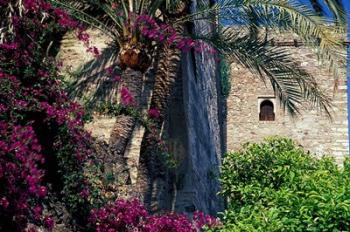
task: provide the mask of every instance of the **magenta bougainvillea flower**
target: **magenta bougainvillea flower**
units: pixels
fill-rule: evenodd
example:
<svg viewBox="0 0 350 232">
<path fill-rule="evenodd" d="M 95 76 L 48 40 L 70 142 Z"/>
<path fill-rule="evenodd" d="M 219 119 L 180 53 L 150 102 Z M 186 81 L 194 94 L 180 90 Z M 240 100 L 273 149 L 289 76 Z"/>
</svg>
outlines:
<svg viewBox="0 0 350 232">
<path fill-rule="evenodd" d="M 114 82 L 120 82 L 122 79 L 123 78 L 119 75 L 114 75 L 112 79 Z"/>
<path fill-rule="evenodd" d="M 158 119 L 160 116 L 160 112 L 159 110 L 155 108 L 151 108 L 150 110 L 149 108 L 148 114 L 150 118 Z"/>
<path fill-rule="evenodd" d="M 43 204 L 48 198 L 49 187 L 43 178 L 51 171 L 46 160 L 56 158 L 61 162 L 57 164 L 62 176 L 62 182 L 67 174 L 82 172 L 84 163 L 91 153 L 89 145 L 91 138 L 82 128 L 83 124 L 83 108 L 70 100 L 62 88 L 60 78 L 57 72 L 58 68 L 53 58 L 46 56 L 45 42 L 43 36 L 54 31 L 61 31 L 70 28 L 76 30 L 85 45 L 90 46 L 89 37 L 80 24 L 71 19 L 65 11 L 56 8 L 43 0 L 23 0 L 24 9 L 18 9 L 16 5 L 12 5 L 11 20 L 13 27 L 13 34 L 5 38 L 6 43 L 0 43 L 0 184 L 0 223 L 13 223 L 19 231 L 24 231 L 29 221 L 34 224 L 45 225 L 51 230 L 54 225 L 52 217 L 43 210 Z M 81 185 L 65 188 L 67 194 L 77 194 L 90 187 L 83 177 L 76 175 L 71 181 Z M 4 6 L 14 1 L 0 1 L 2 11 Z M 29 231 L 35 231 L 35 228 L 28 228 Z M 93 48 L 92 52 L 97 53 Z"/>
<path fill-rule="evenodd" d="M 174 213 L 168 213 L 160 215 L 149 215 L 145 208 L 136 198 L 132 200 L 117 200 L 113 203 L 109 203 L 105 206 L 100 208 L 91 210 L 89 221 L 97 232 L 124 231 L 155 232 L 200 232 L 205 226 L 208 228 L 216 228 L 220 226 L 220 222 L 218 219 L 200 212 L 195 212 L 192 221 L 186 215 Z"/>
<path fill-rule="evenodd" d="M 135 25 L 135 29 L 139 30 L 143 36 L 151 40 L 155 41 L 159 43 L 167 43 L 170 45 L 174 46 L 180 50 L 184 52 L 188 52 L 193 48 L 195 52 L 200 53 L 206 52 L 210 55 L 215 55 L 218 53 L 216 49 L 211 46 L 203 41 L 197 40 L 196 41 L 191 38 L 178 34 L 174 28 L 170 25 L 166 24 L 158 24 L 154 18 L 148 15 L 141 15 L 137 17 Z"/>
<path fill-rule="evenodd" d="M 121 104 L 123 104 L 125 106 L 131 106 L 135 104 L 135 100 L 133 96 L 129 90 L 128 88 L 124 87 L 122 87 L 120 91 L 121 95 Z"/>
</svg>

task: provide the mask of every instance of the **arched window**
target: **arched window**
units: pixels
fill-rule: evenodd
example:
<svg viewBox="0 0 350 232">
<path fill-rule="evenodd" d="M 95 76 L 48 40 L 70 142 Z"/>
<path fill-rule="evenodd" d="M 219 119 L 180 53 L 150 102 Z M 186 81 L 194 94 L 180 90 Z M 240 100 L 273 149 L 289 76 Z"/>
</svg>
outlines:
<svg viewBox="0 0 350 232">
<path fill-rule="evenodd" d="M 269 100 L 265 100 L 261 102 L 260 107 L 259 120 L 262 121 L 274 121 L 275 119 L 274 107 L 273 103 Z"/>
</svg>

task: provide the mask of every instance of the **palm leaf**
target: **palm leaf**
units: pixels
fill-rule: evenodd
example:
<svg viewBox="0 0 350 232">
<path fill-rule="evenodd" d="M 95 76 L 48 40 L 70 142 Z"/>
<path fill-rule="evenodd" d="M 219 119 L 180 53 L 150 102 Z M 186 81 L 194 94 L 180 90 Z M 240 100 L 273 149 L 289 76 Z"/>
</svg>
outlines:
<svg viewBox="0 0 350 232">
<path fill-rule="evenodd" d="M 330 98 L 324 94 L 322 90 L 318 86 L 316 80 L 304 70 L 297 65 L 287 51 L 279 47 L 272 47 L 268 46 L 268 42 L 259 40 L 256 36 L 248 34 L 243 35 L 237 32 L 237 29 L 227 28 L 215 37 L 210 39 L 210 43 L 218 49 L 220 53 L 224 54 L 229 60 L 238 62 L 259 76 L 265 82 L 269 80 L 273 88 L 281 103 L 287 111 L 293 115 L 299 112 L 300 105 L 305 101 L 309 101 L 322 110 L 328 115 L 330 115 Z"/>
<path fill-rule="evenodd" d="M 91 16 L 89 12 L 92 11 L 93 7 L 92 6 L 88 4 L 84 4 L 84 2 L 66 1 L 60 1 L 52 0 L 53 5 L 60 7 L 67 10 L 75 18 L 80 21 L 91 27 L 95 28 L 101 31 L 105 34 L 114 39 L 117 39 L 121 37 L 120 34 L 120 28 L 118 31 L 118 27 L 114 27 L 114 24 L 110 21 L 112 20 L 107 20 L 106 14 L 105 13 L 103 17 L 97 17 Z M 115 28 L 115 30 L 112 29 Z"/>
<path fill-rule="evenodd" d="M 98 0 L 83 0 L 79 1 L 73 0 L 50 0 L 54 5 L 68 10 L 72 16 L 91 27 L 95 28 L 112 37 L 119 44 L 121 44 L 128 22 L 130 13 L 138 15 L 146 14 L 159 19 L 159 9 L 172 10 L 176 9 L 182 1 L 178 0 L 171 1 L 167 0 L 124 0 L 114 1 L 108 0 L 104 1 Z M 114 3 L 122 7 L 123 15 L 118 15 L 112 7 L 113 2 Z M 165 6 L 165 8 L 161 7 Z"/>
<path fill-rule="evenodd" d="M 318 58 L 323 61 L 329 61 L 329 66 L 337 76 L 338 62 L 345 59 L 344 54 L 340 53 L 342 49 L 342 39 L 338 32 L 344 32 L 344 25 L 338 20 L 332 20 L 316 14 L 312 9 L 294 0 L 220 0 L 215 4 L 197 6 L 197 11 L 179 18 L 172 24 L 175 25 L 198 20 L 210 20 L 214 21 L 217 15 L 224 20 L 228 20 L 241 26 L 242 31 L 234 33 L 226 31 L 215 37 L 212 43 L 221 53 L 237 60 L 247 67 L 269 80 L 284 106 L 293 114 L 298 111 L 298 107 L 304 99 L 308 99 L 329 113 L 329 100 L 319 89 L 314 79 L 295 64 L 286 51 L 276 48 L 269 47 L 266 42 L 253 35 L 257 35 L 260 28 L 278 28 L 285 31 L 291 31 L 297 34 L 312 47 L 317 48 Z M 123 34 L 122 27 L 124 26 L 126 18 L 115 18 L 109 3 L 99 1 L 85 0 L 77 3 L 72 0 L 68 2 L 75 2 L 71 8 L 76 7 L 77 16 L 81 10 L 92 18 L 96 18 L 97 22 L 105 23 L 108 27 L 115 26 L 117 32 L 115 36 L 117 41 Z M 182 1 L 158 0 L 121 0 L 117 2 L 123 5 L 124 11 L 132 11 L 137 14 L 142 14 L 146 13 L 154 17 L 159 16 L 158 20 L 163 20 L 164 4 L 169 9 Z M 98 9 L 100 15 L 92 14 L 94 7 Z M 339 5 L 329 4 L 334 9 Z M 100 24 L 94 23 L 95 28 Z M 338 2 L 329 0 L 328 2 Z M 61 0 L 52 0 L 56 2 Z"/>
<path fill-rule="evenodd" d="M 315 15 L 314 11 L 307 6 L 295 0 L 219 0 L 214 6 L 201 9 L 193 14 L 180 18 L 177 22 L 189 21 L 194 20 L 211 19 L 213 15 L 218 14 L 221 20 L 245 27 L 251 27 L 254 25 L 260 28 L 266 27 L 271 28 L 278 28 L 287 31 L 291 31 L 299 35 L 301 39 L 307 42 L 309 46 L 317 49 L 318 56 L 321 61 L 328 62 L 330 68 L 333 72 L 335 77 L 339 78 L 338 65 L 339 61 L 345 61 L 346 57 L 342 45 L 343 34 L 339 34 L 345 31 L 345 25 L 331 19 L 319 15 Z"/>
</svg>

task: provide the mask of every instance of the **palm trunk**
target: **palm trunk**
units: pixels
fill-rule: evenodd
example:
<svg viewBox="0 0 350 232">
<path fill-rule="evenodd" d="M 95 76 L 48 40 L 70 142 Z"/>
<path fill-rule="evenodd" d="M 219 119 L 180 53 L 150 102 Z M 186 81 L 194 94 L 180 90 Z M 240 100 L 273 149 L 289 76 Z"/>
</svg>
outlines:
<svg viewBox="0 0 350 232">
<path fill-rule="evenodd" d="M 123 114 L 117 116 L 115 125 L 114 126 L 110 139 L 109 144 L 111 144 L 112 150 L 114 154 L 115 155 L 119 156 L 123 155 L 126 149 L 128 143 L 131 137 L 133 130 L 135 126 L 135 121 L 136 121 L 132 116 L 128 116 L 128 115 Z"/>
<path fill-rule="evenodd" d="M 129 115 L 125 112 L 123 112 L 117 116 L 115 125 L 114 126 L 109 143 L 110 143 L 112 149 L 115 153 L 115 155 L 124 155 L 126 149 L 129 142 L 134 129 L 135 128 L 136 120 L 133 116 Z M 140 108 L 141 94 L 142 87 L 143 81 L 143 73 L 140 71 L 138 71 L 128 68 L 122 73 L 122 78 L 123 82 L 120 88 L 124 87 L 128 88 L 128 89 L 133 96 L 135 100 L 134 104 L 136 108 Z"/>
<path fill-rule="evenodd" d="M 132 109 L 140 112 L 144 112 L 148 106 L 147 96 L 143 96 L 145 87 L 144 74 L 148 69 L 151 63 L 150 59 L 149 52 L 142 44 L 136 42 L 131 39 L 129 43 L 125 43 L 122 47 L 118 59 L 119 66 L 124 70 L 122 74 L 122 82 L 118 89 L 120 94 L 122 88 L 127 88 L 135 100 L 130 106 Z M 135 184 L 138 172 L 138 167 L 141 145 L 142 139 L 145 129 L 136 118 L 125 110 L 117 116 L 115 125 L 114 126 L 109 143 L 114 155 L 119 156 L 123 156 L 126 160 L 130 178 L 131 184 Z M 129 191 L 133 193 L 129 197 L 141 197 L 134 191 Z"/>
<path fill-rule="evenodd" d="M 161 199 L 167 198 L 166 194 L 169 192 L 167 187 L 167 167 L 166 165 L 157 152 L 157 146 L 154 141 L 150 141 L 148 138 L 151 132 L 147 131 L 144 136 L 142 141 L 139 165 L 139 172 L 137 182 L 139 190 L 144 197 L 144 203 L 147 208 L 153 212 L 168 208 Z M 164 45 L 161 49 L 160 60 L 157 69 L 151 102 L 151 108 L 159 109 L 160 116 L 156 121 L 156 128 L 159 132 L 162 127 L 168 106 L 169 95 L 171 95 L 176 78 L 180 62 L 181 51 L 168 45 Z M 161 139 L 160 133 L 155 140 Z"/>
<path fill-rule="evenodd" d="M 166 186 L 165 182 L 167 173 L 167 168 L 164 163 L 157 154 L 155 141 L 147 140 L 151 132 L 145 130 L 137 121 L 137 120 L 126 114 L 122 114 L 118 116 L 111 136 L 110 143 L 116 155 L 123 155 L 133 161 L 128 163 L 129 168 L 136 167 L 137 176 L 134 196 L 140 197 L 144 202 L 146 207 L 155 211 L 166 208 L 158 204 L 159 200 L 165 193 L 163 186 Z M 159 131 L 162 126 L 168 106 L 168 99 L 171 94 L 180 62 L 181 51 L 164 43 L 160 50 L 160 57 L 154 57 L 158 62 L 150 107 L 160 110 L 160 116 L 156 123 L 156 127 Z M 148 104 L 140 100 L 143 85 L 142 74 L 150 65 L 145 49 L 140 49 L 136 56 L 134 44 L 126 44 L 125 48 L 121 56 L 121 67 L 129 67 L 123 74 L 122 78 L 124 85 L 134 94 L 139 111 Z M 182 35 L 183 26 L 178 26 L 178 32 Z M 135 71 L 138 67 L 140 71 Z M 158 135 L 159 140 L 162 135 Z"/>
</svg>

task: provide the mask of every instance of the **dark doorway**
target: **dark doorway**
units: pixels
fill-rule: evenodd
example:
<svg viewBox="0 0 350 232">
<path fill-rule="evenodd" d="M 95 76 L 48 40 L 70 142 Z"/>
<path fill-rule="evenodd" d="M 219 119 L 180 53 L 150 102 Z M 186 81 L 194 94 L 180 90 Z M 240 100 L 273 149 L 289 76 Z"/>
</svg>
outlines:
<svg viewBox="0 0 350 232">
<path fill-rule="evenodd" d="M 275 119 L 274 107 L 273 103 L 269 100 L 263 100 L 265 101 L 261 102 L 260 107 L 259 120 L 262 121 L 274 121 Z"/>
</svg>

